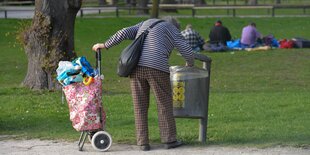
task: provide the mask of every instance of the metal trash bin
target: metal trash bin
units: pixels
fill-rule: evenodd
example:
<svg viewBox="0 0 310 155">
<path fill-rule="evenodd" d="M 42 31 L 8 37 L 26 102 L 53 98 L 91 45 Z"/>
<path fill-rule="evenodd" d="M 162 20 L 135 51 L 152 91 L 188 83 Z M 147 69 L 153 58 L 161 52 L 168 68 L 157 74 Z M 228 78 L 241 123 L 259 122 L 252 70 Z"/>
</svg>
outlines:
<svg viewBox="0 0 310 155">
<path fill-rule="evenodd" d="M 199 60 L 203 62 L 203 68 L 192 67 L 170 66 L 170 79 L 173 93 L 173 107 L 174 117 L 183 118 L 193 118 L 200 119 L 200 124 L 199 139 L 202 143 L 206 142 L 207 129 L 208 109 L 209 92 L 210 80 L 211 59 L 205 55 L 199 54 L 195 54 L 195 59 Z"/>
</svg>

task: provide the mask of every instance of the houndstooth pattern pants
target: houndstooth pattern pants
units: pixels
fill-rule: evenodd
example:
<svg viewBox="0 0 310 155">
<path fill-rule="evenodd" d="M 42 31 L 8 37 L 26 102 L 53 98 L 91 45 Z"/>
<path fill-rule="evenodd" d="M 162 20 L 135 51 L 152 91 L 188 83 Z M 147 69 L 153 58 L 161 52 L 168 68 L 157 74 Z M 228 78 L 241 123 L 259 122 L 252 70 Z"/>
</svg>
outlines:
<svg viewBox="0 0 310 155">
<path fill-rule="evenodd" d="M 175 120 L 173 114 L 172 95 L 170 81 L 170 77 L 169 73 L 147 67 L 137 66 L 136 68 L 130 76 L 131 88 L 133 99 L 135 118 L 136 135 L 137 139 L 137 145 L 149 144 L 148 127 L 148 112 L 150 96 L 150 89 L 152 89 L 156 99 L 158 116 L 158 120 L 160 132 L 161 139 L 162 143 L 172 142 L 176 140 L 176 127 Z"/>
</svg>

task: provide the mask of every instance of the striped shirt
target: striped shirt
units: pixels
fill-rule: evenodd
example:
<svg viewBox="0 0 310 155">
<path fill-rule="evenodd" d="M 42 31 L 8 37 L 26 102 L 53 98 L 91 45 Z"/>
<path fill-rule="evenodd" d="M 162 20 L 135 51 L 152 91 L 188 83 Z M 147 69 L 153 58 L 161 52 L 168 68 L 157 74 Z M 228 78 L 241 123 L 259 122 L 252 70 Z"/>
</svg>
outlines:
<svg viewBox="0 0 310 155">
<path fill-rule="evenodd" d="M 143 47 L 141 56 L 139 61 L 138 66 L 143 66 L 152 68 L 163 71 L 169 73 L 169 64 L 168 60 L 171 53 L 174 48 L 178 50 L 185 59 L 189 66 L 194 66 L 194 56 L 191 48 L 187 41 L 185 41 L 179 30 L 172 24 L 167 22 L 161 22 L 152 28 L 145 39 Z M 159 19 L 150 19 L 143 22 L 141 22 L 135 25 L 130 27 L 124 28 L 118 31 L 112 36 L 104 43 L 106 48 L 109 48 L 120 43 L 122 41 L 127 39 L 132 40 L 137 37 L 153 23 Z"/>
</svg>

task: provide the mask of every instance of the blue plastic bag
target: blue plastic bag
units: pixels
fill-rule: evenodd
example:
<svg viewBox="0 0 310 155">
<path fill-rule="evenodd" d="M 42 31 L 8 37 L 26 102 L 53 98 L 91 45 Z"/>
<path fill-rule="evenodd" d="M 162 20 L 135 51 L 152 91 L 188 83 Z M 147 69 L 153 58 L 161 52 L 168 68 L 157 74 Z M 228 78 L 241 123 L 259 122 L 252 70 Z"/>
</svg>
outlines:
<svg viewBox="0 0 310 155">
<path fill-rule="evenodd" d="M 60 61 L 58 67 L 56 71 L 58 76 L 57 77 L 56 79 L 63 85 L 66 86 L 73 83 L 79 82 L 83 82 L 83 77 L 95 77 L 98 73 L 97 71 L 92 68 L 90 64 L 86 59 L 86 58 L 82 56 L 76 59 L 71 62 L 67 61 Z"/>
<path fill-rule="evenodd" d="M 78 59 L 73 60 L 73 64 L 77 64 L 82 67 L 81 70 L 81 72 L 87 75 L 88 76 L 95 77 L 96 74 L 94 70 L 90 64 L 83 55 L 82 57 L 76 58 Z"/>
<path fill-rule="evenodd" d="M 71 62 L 67 61 L 60 61 L 58 65 L 58 67 L 56 71 L 58 76 L 57 77 L 56 79 L 63 85 L 65 86 L 68 85 L 72 83 L 78 82 L 82 82 L 83 80 L 83 78 L 81 74 L 80 73 L 81 67 L 77 65 L 75 65 Z"/>
<path fill-rule="evenodd" d="M 237 48 L 241 48 L 241 44 L 240 39 L 236 39 L 238 40 L 227 41 L 227 43 L 226 43 L 228 48 L 232 49 Z"/>
<path fill-rule="evenodd" d="M 277 47 L 277 49 L 280 45 L 279 42 L 275 39 L 272 40 L 272 45 L 271 43 L 272 47 Z"/>
</svg>

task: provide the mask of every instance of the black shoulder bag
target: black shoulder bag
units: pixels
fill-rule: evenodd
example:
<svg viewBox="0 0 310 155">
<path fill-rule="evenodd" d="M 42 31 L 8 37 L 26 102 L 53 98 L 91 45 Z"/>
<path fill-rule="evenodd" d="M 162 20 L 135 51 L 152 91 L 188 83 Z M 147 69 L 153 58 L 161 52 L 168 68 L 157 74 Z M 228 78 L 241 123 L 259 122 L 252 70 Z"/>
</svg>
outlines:
<svg viewBox="0 0 310 155">
<path fill-rule="evenodd" d="M 123 50 L 119 59 L 117 74 L 121 77 L 127 77 L 130 75 L 137 65 L 139 61 L 141 54 L 143 46 L 144 41 L 149 32 L 149 29 L 153 28 L 155 25 L 163 21 L 164 20 L 160 20 L 155 22 L 144 31 L 129 45 Z"/>
</svg>

